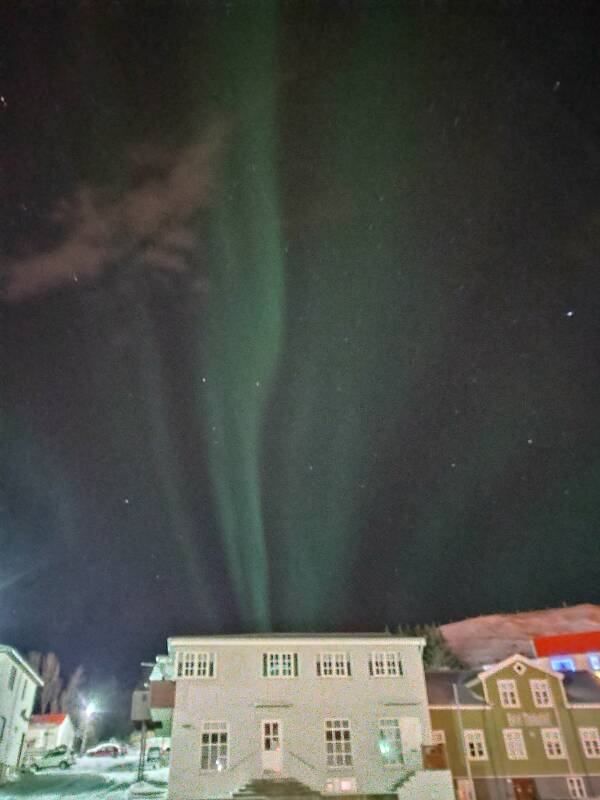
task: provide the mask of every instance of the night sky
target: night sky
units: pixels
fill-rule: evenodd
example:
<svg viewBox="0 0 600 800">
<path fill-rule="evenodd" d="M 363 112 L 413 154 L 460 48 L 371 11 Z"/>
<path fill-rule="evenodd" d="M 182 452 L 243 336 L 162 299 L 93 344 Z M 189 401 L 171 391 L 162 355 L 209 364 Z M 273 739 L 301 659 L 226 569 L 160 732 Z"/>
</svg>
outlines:
<svg viewBox="0 0 600 800">
<path fill-rule="evenodd" d="M 167 635 L 265 630 L 380 630 L 389 625 L 583 602 L 599 602 L 600 452 L 599 310 L 600 208 L 600 8 L 596 2 L 175 2 L 81 2 L 3 3 L 0 90 L 2 237 L 0 268 L 0 640 L 24 650 L 55 650 L 68 670 L 81 662 L 92 676 L 132 681 L 141 662 L 164 650 Z"/>
</svg>

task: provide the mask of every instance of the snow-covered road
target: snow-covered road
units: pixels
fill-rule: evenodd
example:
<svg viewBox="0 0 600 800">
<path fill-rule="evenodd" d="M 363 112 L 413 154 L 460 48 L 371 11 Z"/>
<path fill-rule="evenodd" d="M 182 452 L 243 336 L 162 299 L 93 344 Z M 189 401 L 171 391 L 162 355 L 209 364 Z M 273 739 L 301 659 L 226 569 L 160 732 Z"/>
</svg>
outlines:
<svg viewBox="0 0 600 800">
<path fill-rule="evenodd" d="M 0 800 L 9 800 L 26 797 L 36 798 L 38 800 L 55 800 L 60 797 L 64 800 L 130 800 L 130 788 L 136 780 L 137 759 L 133 756 L 122 759 L 95 759 L 83 757 L 69 771 L 51 770 L 34 774 L 23 774 L 19 779 L 0 788 Z M 168 769 L 148 770 L 146 774 L 147 782 L 162 790 L 165 798 L 168 778 Z"/>
</svg>

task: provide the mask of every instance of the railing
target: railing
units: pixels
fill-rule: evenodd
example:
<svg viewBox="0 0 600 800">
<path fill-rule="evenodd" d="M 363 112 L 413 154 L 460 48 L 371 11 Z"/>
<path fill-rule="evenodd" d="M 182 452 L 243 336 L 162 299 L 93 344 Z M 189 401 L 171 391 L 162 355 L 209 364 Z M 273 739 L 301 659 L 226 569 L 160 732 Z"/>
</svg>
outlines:
<svg viewBox="0 0 600 800">
<path fill-rule="evenodd" d="M 252 757 L 256 755 L 261 752 L 259 749 L 250 752 L 244 756 L 235 764 L 227 768 L 227 772 L 232 771 L 247 761 Z"/>
<path fill-rule="evenodd" d="M 290 755 L 309 768 L 316 772 L 320 772 L 320 770 L 312 764 L 303 758 L 292 751 L 288 749 L 285 752 Z"/>
</svg>

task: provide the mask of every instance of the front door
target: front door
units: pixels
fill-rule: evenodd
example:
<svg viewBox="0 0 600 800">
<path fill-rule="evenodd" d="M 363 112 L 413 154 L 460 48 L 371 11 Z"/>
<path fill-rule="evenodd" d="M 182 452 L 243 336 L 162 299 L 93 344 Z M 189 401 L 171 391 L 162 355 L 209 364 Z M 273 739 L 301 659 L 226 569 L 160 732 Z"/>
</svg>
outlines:
<svg viewBox="0 0 600 800">
<path fill-rule="evenodd" d="M 538 796 L 535 785 L 535 781 L 531 778 L 513 778 L 513 785 L 514 795 L 516 800 L 537 800 Z"/>
<path fill-rule="evenodd" d="M 273 772 L 279 774 L 282 772 L 282 735 L 281 722 L 278 720 L 268 720 L 262 722 L 262 756 L 263 772 Z"/>
</svg>

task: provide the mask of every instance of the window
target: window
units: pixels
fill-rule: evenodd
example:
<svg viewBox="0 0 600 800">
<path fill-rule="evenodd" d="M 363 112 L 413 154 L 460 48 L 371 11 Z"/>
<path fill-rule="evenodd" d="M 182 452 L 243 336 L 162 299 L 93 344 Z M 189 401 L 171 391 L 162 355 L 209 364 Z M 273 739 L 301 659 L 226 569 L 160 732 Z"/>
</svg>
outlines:
<svg viewBox="0 0 600 800">
<path fill-rule="evenodd" d="M 458 800 L 476 800 L 476 796 L 473 781 L 470 779 L 457 779 L 457 796 Z"/>
<path fill-rule="evenodd" d="M 566 672 L 571 671 L 575 671 L 575 666 L 574 659 L 569 657 L 556 657 L 550 659 L 551 668 L 555 671 Z"/>
<path fill-rule="evenodd" d="M 348 792 L 356 793 L 357 789 L 356 780 L 355 778 L 334 778 L 326 781 L 325 788 L 325 793 L 331 793 L 338 794 Z"/>
<path fill-rule="evenodd" d="M 326 763 L 328 767 L 338 767 L 351 766 L 353 763 L 351 747 L 349 720 L 329 719 L 325 723 Z"/>
<path fill-rule="evenodd" d="M 298 676 L 298 653 L 263 653 L 263 677 L 289 678 Z"/>
<path fill-rule="evenodd" d="M 198 678 L 211 678 L 216 676 L 216 654 L 204 652 L 183 652 L 177 654 L 177 677 Z"/>
<path fill-rule="evenodd" d="M 522 760 L 527 759 L 527 753 L 522 730 L 518 728 L 503 729 L 503 736 L 508 759 L 513 760 Z"/>
<path fill-rule="evenodd" d="M 506 680 L 498 680 L 498 688 L 501 706 L 504 708 L 511 708 L 520 707 L 520 703 L 516 683 L 516 681 L 512 679 Z"/>
<path fill-rule="evenodd" d="M 401 657 L 399 653 L 391 652 L 373 652 L 369 661 L 369 675 L 379 677 L 399 676 L 403 675 L 403 669 Z"/>
<path fill-rule="evenodd" d="M 565 757 L 561 734 L 559 728 L 546 728 L 541 730 L 542 739 L 546 755 L 548 759 L 561 759 Z"/>
<path fill-rule="evenodd" d="M 400 728 L 400 723 L 398 719 L 381 719 L 379 722 L 379 748 L 384 764 L 388 766 L 401 764 L 403 760 L 402 755 L 402 744 Z"/>
<path fill-rule="evenodd" d="M 579 776 L 569 776 L 567 779 L 567 787 L 569 791 L 569 796 L 576 799 L 581 798 L 587 798 L 587 794 L 585 784 L 583 778 Z"/>
<path fill-rule="evenodd" d="M 204 722 L 201 740 L 201 755 L 200 766 L 201 770 L 216 770 L 221 771 L 227 768 L 228 764 L 228 735 L 226 722 Z"/>
<path fill-rule="evenodd" d="M 588 660 L 589 666 L 591 671 L 595 672 L 598 677 L 600 677 L 600 653 L 589 653 L 588 656 Z"/>
<path fill-rule="evenodd" d="M 600 741 L 599 732 L 597 727 L 586 727 L 584 728 L 579 728 L 580 737 L 585 755 L 588 758 L 600 758 Z"/>
<path fill-rule="evenodd" d="M 351 670 L 350 659 L 346 653 L 322 653 L 317 657 L 316 668 L 316 674 L 320 677 L 345 677 L 351 675 Z"/>
<path fill-rule="evenodd" d="M 483 730 L 471 729 L 466 729 L 464 733 L 465 748 L 469 761 L 476 761 L 487 760 L 488 758 Z"/>
<path fill-rule="evenodd" d="M 11 666 L 9 673 L 8 680 L 8 691 L 12 691 L 15 683 L 16 675 L 17 671 L 15 666 Z"/>
<path fill-rule="evenodd" d="M 534 704 L 538 708 L 544 708 L 553 706 L 552 694 L 547 680 L 531 680 L 530 682 L 531 692 Z"/>
<path fill-rule="evenodd" d="M 0 715 L 0 742 L 1 742 L 3 738 L 6 721 L 6 719 L 4 716 Z"/>
<path fill-rule="evenodd" d="M 23 701 L 25 697 L 28 684 L 27 680 L 25 677 L 23 680 L 23 685 L 21 695 L 21 701 Z"/>
<path fill-rule="evenodd" d="M 445 732 L 444 730 L 432 730 L 432 745 L 445 745 L 446 741 Z"/>
</svg>

